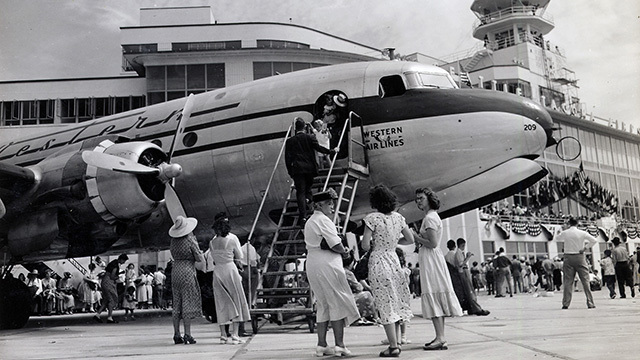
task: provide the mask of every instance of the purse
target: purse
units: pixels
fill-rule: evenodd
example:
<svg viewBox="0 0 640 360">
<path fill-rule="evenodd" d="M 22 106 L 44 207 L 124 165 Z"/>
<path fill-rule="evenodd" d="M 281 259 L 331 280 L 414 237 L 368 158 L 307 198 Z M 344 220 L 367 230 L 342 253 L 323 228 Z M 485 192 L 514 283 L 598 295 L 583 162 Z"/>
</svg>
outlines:
<svg viewBox="0 0 640 360">
<path fill-rule="evenodd" d="M 369 269 L 368 265 L 369 261 L 369 256 L 370 252 L 368 252 L 363 256 L 361 257 L 359 261 L 356 265 L 353 271 L 354 274 L 359 281 L 362 280 L 366 280 L 368 277 L 368 273 Z"/>
</svg>

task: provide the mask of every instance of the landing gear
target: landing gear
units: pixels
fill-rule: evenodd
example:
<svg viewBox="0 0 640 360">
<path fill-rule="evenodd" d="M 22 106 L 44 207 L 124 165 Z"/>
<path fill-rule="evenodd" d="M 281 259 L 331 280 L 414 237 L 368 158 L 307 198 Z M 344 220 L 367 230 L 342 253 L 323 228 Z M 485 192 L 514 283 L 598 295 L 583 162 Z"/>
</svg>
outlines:
<svg viewBox="0 0 640 360">
<path fill-rule="evenodd" d="M 10 276 L 0 279 L 0 328 L 1 330 L 22 328 L 28 321 L 32 308 L 32 299 L 30 291 L 26 285 L 21 281 Z"/>
</svg>

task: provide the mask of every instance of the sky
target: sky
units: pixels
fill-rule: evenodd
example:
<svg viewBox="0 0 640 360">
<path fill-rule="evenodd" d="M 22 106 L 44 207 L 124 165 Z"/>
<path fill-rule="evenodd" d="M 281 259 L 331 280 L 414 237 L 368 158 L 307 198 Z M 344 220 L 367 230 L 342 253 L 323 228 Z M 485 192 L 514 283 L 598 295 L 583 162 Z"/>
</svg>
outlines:
<svg viewBox="0 0 640 360">
<path fill-rule="evenodd" d="M 399 54 L 421 53 L 436 57 L 444 57 L 467 50 L 480 42 L 472 38 L 472 27 L 477 17 L 469 9 L 473 0 L 404 0 L 400 1 L 366 0 L 244 0 L 226 1 L 204 0 L 112 0 L 106 1 L 84 0 L 3 0 L 0 15 L 0 81 L 11 80 L 104 76 L 120 75 L 121 56 L 119 27 L 138 25 L 140 7 L 210 5 L 217 22 L 269 21 L 299 24 L 377 48 L 394 47 Z M 551 0 L 546 13 L 553 17 L 555 28 L 546 36 L 547 40 L 565 50 L 568 67 L 577 74 L 580 100 L 586 104 L 586 111 L 599 118 L 616 120 L 640 127 L 640 0 L 605 1 L 597 0 Z"/>
</svg>

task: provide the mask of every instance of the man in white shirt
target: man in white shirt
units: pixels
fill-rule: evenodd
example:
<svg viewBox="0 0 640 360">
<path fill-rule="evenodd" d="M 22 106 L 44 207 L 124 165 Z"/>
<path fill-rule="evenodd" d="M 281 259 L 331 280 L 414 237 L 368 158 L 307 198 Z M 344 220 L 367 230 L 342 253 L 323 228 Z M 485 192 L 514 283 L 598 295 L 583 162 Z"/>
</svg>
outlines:
<svg viewBox="0 0 640 360">
<path fill-rule="evenodd" d="M 574 218 L 570 218 L 568 221 L 569 228 L 560 233 L 557 237 L 557 241 L 564 242 L 563 285 L 563 292 L 562 309 L 568 309 L 571 302 L 573 290 L 573 284 L 576 273 L 577 272 L 583 287 L 587 302 L 588 309 L 595 308 L 595 306 L 590 288 L 589 275 L 589 269 L 584 254 L 585 250 L 591 248 L 597 241 L 595 238 L 585 231 L 577 229 L 578 221 Z"/>
<path fill-rule="evenodd" d="M 153 275 L 154 278 L 153 283 L 153 300 L 155 308 L 166 309 L 166 305 L 164 299 L 164 287 L 166 279 L 166 275 L 164 273 L 164 269 L 160 266 Z"/>
</svg>

